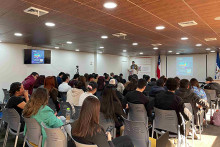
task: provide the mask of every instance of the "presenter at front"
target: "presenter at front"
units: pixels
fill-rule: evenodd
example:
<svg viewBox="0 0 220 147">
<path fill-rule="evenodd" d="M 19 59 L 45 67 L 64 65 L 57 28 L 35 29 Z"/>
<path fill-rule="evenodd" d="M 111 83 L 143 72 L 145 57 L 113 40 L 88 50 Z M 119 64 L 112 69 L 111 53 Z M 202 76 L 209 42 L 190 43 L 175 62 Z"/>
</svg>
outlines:
<svg viewBox="0 0 220 147">
<path fill-rule="evenodd" d="M 132 61 L 132 65 L 130 67 L 131 72 L 132 70 L 132 76 L 134 74 L 138 74 L 138 67 L 135 63 L 135 61 Z"/>
</svg>

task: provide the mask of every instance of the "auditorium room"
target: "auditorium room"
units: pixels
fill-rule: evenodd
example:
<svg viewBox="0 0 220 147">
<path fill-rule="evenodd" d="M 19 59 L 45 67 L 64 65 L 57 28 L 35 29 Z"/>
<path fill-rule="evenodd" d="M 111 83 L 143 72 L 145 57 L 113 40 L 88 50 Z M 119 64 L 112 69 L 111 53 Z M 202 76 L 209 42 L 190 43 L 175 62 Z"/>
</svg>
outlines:
<svg viewBox="0 0 220 147">
<path fill-rule="evenodd" d="M 220 147 L 220 58 L 219 54 L 220 48 L 220 0 L 0 0 L 0 147 Z"/>
</svg>

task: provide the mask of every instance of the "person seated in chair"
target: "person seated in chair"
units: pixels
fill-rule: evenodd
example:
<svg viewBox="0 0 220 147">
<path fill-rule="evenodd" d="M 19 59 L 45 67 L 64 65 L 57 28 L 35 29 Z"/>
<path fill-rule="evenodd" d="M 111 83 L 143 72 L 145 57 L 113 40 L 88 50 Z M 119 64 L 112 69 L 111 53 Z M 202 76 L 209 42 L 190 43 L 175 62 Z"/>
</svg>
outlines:
<svg viewBox="0 0 220 147">
<path fill-rule="evenodd" d="M 212 81 L 214 80 L 210 77 L 207 77 L 206 80 L 206 85 L 204 85 L 204 89 L 216 90 L 217 97 L 218 96 L 220 95 L 220 84 L 219 84 L 215 82 Z"/>
<path fill-rule="evenodd" d="M 68 92 L 71 88 L 72 87 L 68 85 L 69 81 L 69 75 L 68 74 L 64 74 L 62 77 L 62 82 L 63 80 L 62 84 L 59 85 L 58 90 L 60 92 Z"/>
<path fill-rule="evenodd" d="M 164 86 L 164 81 L 162 79 L 158 79 L 156 82 L 156 86 L 153 86 L 149 94 L 150 97 L 155 97 L 156 95 L 157 94 L 161 92 L 161 91 L 165 91 Z"/>
</svg>

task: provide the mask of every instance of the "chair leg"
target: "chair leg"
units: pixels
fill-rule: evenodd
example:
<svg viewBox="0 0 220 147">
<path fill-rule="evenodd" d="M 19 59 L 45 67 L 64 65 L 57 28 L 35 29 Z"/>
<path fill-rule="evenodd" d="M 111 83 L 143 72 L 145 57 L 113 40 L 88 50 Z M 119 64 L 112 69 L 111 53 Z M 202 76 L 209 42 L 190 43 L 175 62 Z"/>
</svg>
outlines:
<svg viewBox="0 0 220 147">
<path fill-rule="evenodd" d="M 199 124 L 200 137 L 200 141 L 201 139 L 201 125 Z"/>
<path fill-rule="evenodd" d="M 25 147 L 25 146 L 27 135 L 25 135 L 23 145 L 23 147 Z"/>
<path fill-rule="evenodd" d="M 4 147 L 6 147 L 7 140 L 9 131 L 9 125 L 7 123 L 7 128 L 4 141 L 3 146 Z"/>
<path fill-rule="evenodd" d="M 16 137 L 14 147 L 17 147 L 18 135 L 16 135 Z"/>
<path fill-rule="evenodd" d="M 14 147 L 17 147 L 18 135 L 19 137 L 20 131 L 21 123 L 19 123 L 16 136 Z"/>
<path fill-rule="evenodd" d="M 180 126 L 178 124 L 178 138 L 177 147 L 181 147 L 181 139 L 180 130 Z"/>
</svg>

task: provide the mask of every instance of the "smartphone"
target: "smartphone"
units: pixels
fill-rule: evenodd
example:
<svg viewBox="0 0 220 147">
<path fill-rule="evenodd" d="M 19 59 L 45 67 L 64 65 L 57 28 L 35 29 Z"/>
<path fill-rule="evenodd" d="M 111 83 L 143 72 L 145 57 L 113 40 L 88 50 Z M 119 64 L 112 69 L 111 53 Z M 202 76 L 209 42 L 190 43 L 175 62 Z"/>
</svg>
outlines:
<svg viewBox="0 0 220 147">
<path fill-rule="evenodd" d="M 109 126 L 106 131 L 106 132 L 110 132 L 115 128 L 113 126 Z"/>
</svg>

